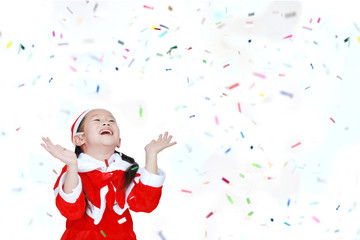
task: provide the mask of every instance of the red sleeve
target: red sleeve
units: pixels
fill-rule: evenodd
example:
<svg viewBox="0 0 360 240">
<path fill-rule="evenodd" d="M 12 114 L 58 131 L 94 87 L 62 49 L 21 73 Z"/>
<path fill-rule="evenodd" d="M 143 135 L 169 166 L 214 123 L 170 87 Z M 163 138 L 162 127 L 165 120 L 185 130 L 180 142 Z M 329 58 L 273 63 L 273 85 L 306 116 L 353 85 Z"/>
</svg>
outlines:
<svg viewBox="0 0 360 240">
<path fill-rule="evenodd" d="M 69 203 L 64 200 L 59 193 L 56 197 L 56 205 L 58 209 L 63 216 L 69 220 L 75 220 L 80 218 L 84 215 L 85 211 L 85 200 L 83 192 L 82 192 L 79 197 L 76 201 L 75 203 Z"/>
<path fill-rule="evenodd" d="M 84 194 L 82 191 L 79 196 L 74 203 L 70 203 L 64 200 L 59 193 L 59 188 L 64 186 L 60 186 L 60 180 L 63 175 L 66 171 L 67 167 L 65 166 L 63 169 L 54 186 L 55 196 L 55 202 L 58 209 L 63 216 L 69 220 L 75 220 L 80 218 L 84 215 L 85 211 L 85 205 L 86 207 Z"/>
<path fill-rule="evenodd" d="M 160 199 L 162 191 L 162 186 L 160 187 L 154 187 L 142 184 L 141 180 L 137 183 L 135 183 L 135 185 L 131 191 L 127 199 L 127 202 L 131 210 L 137 212 L 144 212 L 149 213 L 151 212 L 158 206 Z"/>
</svg>

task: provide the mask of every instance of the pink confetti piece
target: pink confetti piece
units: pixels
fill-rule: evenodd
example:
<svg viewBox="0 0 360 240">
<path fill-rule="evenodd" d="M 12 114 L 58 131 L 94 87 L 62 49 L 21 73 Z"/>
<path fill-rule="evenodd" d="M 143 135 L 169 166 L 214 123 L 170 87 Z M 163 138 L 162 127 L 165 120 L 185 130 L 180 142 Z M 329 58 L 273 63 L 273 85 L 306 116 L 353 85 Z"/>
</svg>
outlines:
<svg viewBox="0 0 360 240">
<path fill-rule="evenodd" d="M 279 74 L 280 77 L 285 77 L 285 74 Z"/>
<path fill-rule="evenodd" d="M 334 119 L 331 117 L 330 116 L 330 120 L 334 123 L 335 123 Z"/>
<path fill-rule="evenodd" d="M 153 7 L 152 7 L 146 5 L 142 6 L 147 9 L 153 10 Z"/>
<path fill-rule="evenodd" d="M 215 121 L 216 125 L 219 125 L 219 121 L 218 116 L 215 116 Z"/>
<path fill-rule="evenodd" d="M 313 220 L 317 222 L 318 223 L 320 223 L 320 221 L 317 217 L 313 216 L 313 218 L 312 216 Z"/>
<path fill-rule="evenodd" d="M 251 86 L 248 88 L 251 89 L 255 86 L 255 82 L 253 82 Z"/>
<path fill-rule="evenodd" d="M 240 83 L 236 83 L 230 86 L 229 87 L 230 90 L 240 85 L 238 84 Z"/>
<path fill-rule="evenodd" d="M 208 218 L 213 215 L 213 212 L 211 212 L 205 217 Z"/>
<path fill-rule="evenodd" d="M 104 56 L 104 54 L 102 54 L 100 58 L 100 62 L 103 62 Z"/>
<path fill-rule="evenodd" d="M 300 142 L 297 143 L 290 148 L 294 148 L 300 145 L 302 143 Z"/>
<path fill-rule="evenodd" d="M 240 103 L 236 104 L 238 105 L 238 109 L 241 114 L 241 108 Z"/>
<path fill-rule="evenodd" d="M 125 51 L 129 52 L 130 50 L 129 49 L 125 49 Z"/>
<path fill-rule="evenodd" d="M 289 35 L 284 37 L 283 39 L 291 38 L 293 35 L 291 34 Z"/>
<path fill-rule="evenodd" d="M 26 84 L 21 84 L 17 87 L 22 87 Z"/>
<path fill-rule="evenodd" d="M 53 168 L 53 172 L 57 175 L 58 175 L 57 171 L 54 169 Z"/>
<path fill-rule="evenodd" d="M 317 23 L 321 22 L 320 21 L 320 18 L 319 16 Z"/>
<path fill-rule="evenodd" d="M 222 67 L 225 68 L 229 66 L 231 64 L 227 64 Z"/>
<path fill-rule="evenodd" d="M 127 57 L 123 55 L 123 58 L 126 59 L 127 59 Z"/>
<path fill-rule="evenodd" d="M 254 75 L 261 78 L 265 79 L 267 77 L 265 75 L 258 73 L 254 72 L 253 75 Z"/>
<path fill-rule="evenodd" d="M 312 28 L 311 28 L 304 26 L 302 27 L 307 30 L 312 31 Z"/>
<path fill-rule="evenodd" d="M 230 183 L 228 179 L 227 181 L 227 179 L 223 177 L 222 180 L 228 184 Z"/>
<path fill-rule="evenodd" d="M 53 37 L 55 37 L 55 31 L 52 32 Z"/>
<path fill-rule="evenodd" d="M 63 38 L 63 34 L 61 32 L 60 36 L 61 40 Z"/>
<path fill-rule="evenodd" d="M 15 130 L 18 131 L 22 128 L 20 127 L 19 127 Z"/>
<path fill-rule="evenodd" d="M 192 193 L 192 191 L 187 190 L 183 189 L 180 191 L 187 193 Z"/>
<path fill-rule="evenodd" d="M 310 20 L 310 23 L 312 23 L 312 17 Z"/>
<path fill-rule="evenodd" d="M 77 72 L 76 68 L 72 67 L 74 66 L 69 66 L 72 71 Z"/>
</svg>

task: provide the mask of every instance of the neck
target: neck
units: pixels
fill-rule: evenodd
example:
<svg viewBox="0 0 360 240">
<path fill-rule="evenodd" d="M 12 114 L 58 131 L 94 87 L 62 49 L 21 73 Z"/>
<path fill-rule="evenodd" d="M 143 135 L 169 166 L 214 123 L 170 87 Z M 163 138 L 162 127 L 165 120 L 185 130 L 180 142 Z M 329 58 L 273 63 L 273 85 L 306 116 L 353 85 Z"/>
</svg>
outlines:
<svg viewBox="0 0 360 240">
<path fill-rule="evenodd" d="M 105 147 L 91 148 L 91 149 L 84 146 L 82 150 L 83 150 L 83 152 L 92 157 L 100 161 L 105 161 L 105 159 L 109 159 L 114 153 L 115 151 L 114 147 Z"/>
</svg>

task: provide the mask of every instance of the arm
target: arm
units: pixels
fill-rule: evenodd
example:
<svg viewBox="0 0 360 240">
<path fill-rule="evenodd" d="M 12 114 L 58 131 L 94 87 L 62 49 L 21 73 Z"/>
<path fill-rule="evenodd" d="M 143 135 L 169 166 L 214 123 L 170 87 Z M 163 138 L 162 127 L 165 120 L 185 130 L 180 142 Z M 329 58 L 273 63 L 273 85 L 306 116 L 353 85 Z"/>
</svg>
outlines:
<svg viewBox="0 0 360 240">
<path fill-rule="evenodd" d="M 67 169 L 66 173 L 65 180 L 63 187 L 64 192 L 68 194 L 72 193 L 75 188 L 79 185 L 78 176 L 78 171 L 77 158 L 75 153 L 71 151 L 66 149 L 59 145 L 54 145 L 49 138 L 42 138 L 44 142 L 44 143 L 41 144 L 51 155 L 60 160 L 67 165 Z"/>
<path fill-rule="evenodd" d="M 164 149 L 172 146 L 176 144 L 176 142 L 169 143 L 171 142 L 172 136 L 168 136 L 168 132 L 165 132 L 164 137 L 162 137 L 162 134 L 160 134 L 157 141 L 153 140 L 148 144 L 145 147 L 146 156 L 145 165 L 145 169 L 149 172 L 155 174 L 157 174 L 158 171 L 157 166 L 157 154 L 163 150 Z"/>
</svg>

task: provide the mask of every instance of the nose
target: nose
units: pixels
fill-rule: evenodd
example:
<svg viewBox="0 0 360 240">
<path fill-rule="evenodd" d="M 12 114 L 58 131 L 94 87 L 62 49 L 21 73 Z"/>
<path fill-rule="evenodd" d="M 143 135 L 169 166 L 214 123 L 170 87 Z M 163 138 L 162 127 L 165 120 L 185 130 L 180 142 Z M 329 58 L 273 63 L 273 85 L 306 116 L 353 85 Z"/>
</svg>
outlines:
<svg viewBox="0 0 360 240">
<path fill-rule="evenodd" d="M 105 121 L 104 123 L 103 121 L 103 126 L 108 125 L 106 126 L 110 126 L 109 122 Z"/>
</svg>

